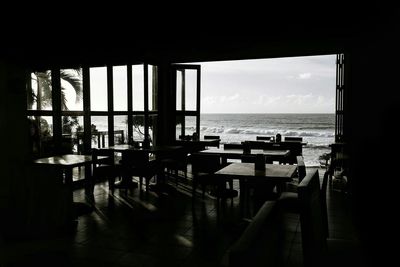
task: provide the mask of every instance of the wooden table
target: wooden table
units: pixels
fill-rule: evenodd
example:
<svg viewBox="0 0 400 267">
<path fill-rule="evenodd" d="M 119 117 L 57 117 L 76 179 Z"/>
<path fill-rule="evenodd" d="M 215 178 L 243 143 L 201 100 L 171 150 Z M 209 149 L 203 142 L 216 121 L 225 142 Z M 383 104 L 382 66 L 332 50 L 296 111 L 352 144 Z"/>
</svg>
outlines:
<svg viewBox="0 0 400 267">
<path fill-rule="evenodd" d="M 91 209 L 85 203 L 73 202 L 73 189 L 72 191 L 73 173 L 72 175 L 73 168 L 81 166 L 85 166 L 85 189 L 86 193 L 93 193 L 94 182 L 90 180 L 92 179 L 91 170 L 92 156 L 88 155 L 83 155 L 67 154 L 65 155 L 54 156 L 50 157 L 37 159 L 33 161 L 33 164 L 39 166 L 43 167 L 42 171 L 46 171 L 46 166 L 59 169 L 63 174 L 63 184 L 67 187 L 68 197 L 68 203 L 72 203 L 70 207 L 67 211 L 68 215 L 67 216 L 71 221 L 75 220 L 76 216 L 76 211 L 72 211 L 72 205 L 86 208 Z M 106 158 L 105 156 L 101 156 L 98 158 L 102 159 Z"/>
<path fill-rule="evenodd" d="M 224 179 L 230 178 L 231 179 L 238 179 L 240 183 L 240 200 L 242 208 L 244 207 L 247 199 L 247 188 L 249 183 L 260 182 L 267 182 L 272 183 L 277 185 L 281 185 L 292 180 L 296 173 L 297 169 L 297 165 L 287 165 L 269 164 L 265 164 L 265 170 L 255 170 L 255 163 L 231 163 L 218 171 L 214 174 L 219 178 Z"/>
<path fill-rule="evenodd" d="M 231 163 L 215 173 L 217 175 L 223 177 L 236 179 L 243 180 L 260 179 L 260 178 L 276 183 L 282 183 L 291 181 L 295 174 L 298 166 L 291 165 L 265 164 L 265 170 L 256 170 L 253 163 Z"/>
<path fill-rule="evenodd" d="M 251 149 L 249 154 L 245 154 L 243 153 L 243 149 L 233 149 L 215 148 L 211 148 L 209 149 L 203 150 L 198 153 L 205 153 L 220 154 L 220 155 L 222 159 L 223 163 L 227 163 L 227 159 L 241 159 L 242 155 L 252 155 L 254 156 L 258 154 L 262 154 L 268 157 L 272 160 L 270 161 L 276 160 L 280 160 L 289 156 L 290 154 L 290 150 L 280 150 L 270 149 L 272 150 L 266 149 Z"/>
</svg>

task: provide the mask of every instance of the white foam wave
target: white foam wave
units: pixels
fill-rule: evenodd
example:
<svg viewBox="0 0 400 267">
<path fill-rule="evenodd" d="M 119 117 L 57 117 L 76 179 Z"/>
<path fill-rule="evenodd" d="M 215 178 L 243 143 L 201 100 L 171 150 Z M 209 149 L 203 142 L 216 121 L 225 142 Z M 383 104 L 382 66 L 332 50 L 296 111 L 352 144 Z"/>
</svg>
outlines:
<svg viewBox="0 0 400 267">
<path fill-rule="evenodd" d="M 230 134 L 253 135 L 275 135 L 279 133 L 283 136 L 290 136 L 313 137 L 322 137 L 329 138 L 334 137 L 334 131 L 309 131 L 290 130 L 268 129 L 259 129 L 237 128 L 231 128 L 225 129 L 222 127 L 202 127 L 202 132 L 207 133 L 217 133 Z"/>
</svg>

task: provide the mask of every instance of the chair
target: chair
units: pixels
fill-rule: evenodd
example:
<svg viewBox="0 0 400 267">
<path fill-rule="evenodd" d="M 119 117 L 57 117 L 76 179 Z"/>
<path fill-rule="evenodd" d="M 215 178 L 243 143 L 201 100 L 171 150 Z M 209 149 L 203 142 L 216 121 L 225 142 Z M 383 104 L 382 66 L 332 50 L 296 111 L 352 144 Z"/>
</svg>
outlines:
<svg viewBox="0 0 400 267">
<path fill-rule="evenodd" d="M 270 141 L 271 140 L 271 136 L 256 136 L 256 140 L 259 141 Z"/>
<path fill-rule="evenodd" d="M 139 177 L 139 189 L 142 190 L 143 184 L 143 179 L 145 179 L 146 189 L 146 193 L 148 193 L 149 185 L 150 181 L 155 175 L 160 173 L 160 166 L 157 160 L 149 160 L 149 155 L 147 151 L 139 150 L 125 150 L 122 154 L 122 174 L 128 177 L 134 176 Z"/>
<path fill-rule="evenodd" d="M 293 181 L 289 182 L 286 183 L 286 187 L 285 191 L 289 192 L 293 192 L 297 194 L 297 187 L 298 185 L 305 176 L 306 174 L 306 167 L 305 165 L 303 156 L 296 156 L 297 172 L 297 176 Z"/>
<path fill-rule="evenodd" d="M 110 192 L 114 193 L 115 178 L 120 176 L 120 171 L 117 165 L 115 165 L 114 150 L 92 148 L 92 166 L 93 166 L 92 170 L 93 180 L 94 178 L 93 186 L 99 179 L 104 178 L 108 179 L 109 188 Z M 99 160 L 98 156 L 107 156 L 107 158 Z"/>
<path fill-rule="evenodd" d="M 239 143 L 226 143 L 223 145 L 224 149 L 243 149 L 243 144 Z"/>
<path fill-rule="evenodd" d="M 249 223 L 241 235 L 239 239 L 235 241 L 233 245 L 231 245 L 224 257 L 222 265 L 233 267 L 256 266 L 283 266 L 283 232 L 281 226 L 282 225 L 281 218 L 278 206 L 275 201 L 266 201 Z"/>
<path fill-rule="evenodd" d="M 193 153 L 191 156 L 193 178 L 192 189 L 192 196 L 194 200 L 196 193 L 196 189 L 198 185 L 202 185 L 202 196 L 204 199 L 206 186 L 210 185 L 215 187 L 215 194 L 218 204 L 221 199 L 230 198 L 233 200 L 234 197 L 238 196 L 238 192 L 232 188 L 226 189 L 226 181 L 218 178 L 214 176 L 214 173 L 219 170 L 223 167 L 220 156 L 219 154 L 209 154 Z"/>
<path fill-rule="evenodd" d="M 208 141 L 206 145 L 206 147 L 215 147 L 219 148 L 221 139 L 220 140 L 220 136 L 212 135 L 204 135 L 204 141 Z"/>
<path fill-rule="evenodd" d="M 327 219 L 326 196 L 326 191 L 328 176 L 326 171 L 322 185 L 321 189 L 318 170 L 311 170 L 300 183 L 298 187 L 298 196 L 300 215 L 300 222 L 302 238 L 302 243 L 304 266 L 364 266 L 363 263 L 361 251 L 356 241 L 333 239 L 327 238 Z"/>
<path fill-rule="evenodd" d="M 164 170 L 165 168 L 166 172 L 166 173 L 175 178 L 176 185 L 178 185 L 179 175 L 179 171 L 183 171 L 184 173 L 184 178 L 187 179 L 188 152 L 189 153 L 187 148 L 183 147 L 183 148 L 172 152 L 171 154 L 165 156 L 165 158 L 161 160 L 161 164 Z"/>
<path fill-rule="evenodd" d="M 285 137 L 284 141 L 297 142 L 302 142 L 303 140 L 303 138 L 301 137 L 292 137 L 286 136 L 288 137 Z"/>
<path fill-rule="evenodd" d="M 220 140 L 220 136 L 212 135 L 204 135 L 204 139 L 207 140 Z"/>
<path fill-rule="evenodd" d="M 249 149 L 265 149 L 265 143 L 267 142 L 263 141 L 245 141 L 241 143 L 245 146 L 247 145 L 251 148 Z"/>
</svg>

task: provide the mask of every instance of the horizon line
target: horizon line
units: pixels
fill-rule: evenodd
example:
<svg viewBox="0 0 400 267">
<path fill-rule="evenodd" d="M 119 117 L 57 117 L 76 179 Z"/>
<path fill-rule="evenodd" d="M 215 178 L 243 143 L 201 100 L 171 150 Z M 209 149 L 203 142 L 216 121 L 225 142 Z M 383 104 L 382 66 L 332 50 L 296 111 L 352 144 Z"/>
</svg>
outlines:
<svg viewBox="0 0 400 267">
<path fill-rule="evenodd" d="M 285 112 L 287 113 L 283 112 L 202 112 L 199 114 L 335 114 L 335 112 L 332 113 L 328 112 Z"/>
</svg>

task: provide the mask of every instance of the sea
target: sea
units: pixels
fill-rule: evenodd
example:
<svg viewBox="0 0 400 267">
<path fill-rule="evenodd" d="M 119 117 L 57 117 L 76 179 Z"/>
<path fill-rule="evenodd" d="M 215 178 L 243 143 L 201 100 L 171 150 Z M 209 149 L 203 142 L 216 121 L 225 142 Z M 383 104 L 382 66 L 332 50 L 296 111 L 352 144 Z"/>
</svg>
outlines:
<svg viewBox="0 0 400 267">
<path fill-rule="evenodd" d="M 283 138 L 287 136 L 300 136 L 306 144 L 303 148 L 303 154 L 306 166 L 320 166 L 319 157 L 325 153 L 329 153 L 330 149 L 329 144 L 334 143 L 335 125 L 335 114 L 290 114 L 201 114 L 200 121 L 201 121 L 200 138 L 204 135 L 219 135 L 222 143 L 239 142 L 249 140 L 256 140 L 256 135 L 271 136 L 275 136 L 279 133 Z M 194 120 L 192 126 L 189 119 L 186 123 L 186 132 L 195 131 Z"/>
<path fill-rule="evenodd" d="M 222 143 L 238 143 L 248 140 L 256 140 L 256 135 L 271 136 L 275 136 L 279 133 L 283 138 L 287 136 L 300 136 L 306 144 L 303 148 L 303 154 L 306 166 L 311 167 L 320 166 L 319 157 L 325 153 L 329 153 L 330 149 L 329 144 L 334 143 L 335 123 L 335 114 L 230 114 L 208 114 L 201 114 L 200 121 L 200 139 L 205 135 L 219 135 Z M 185 133 L 190 136 L 195 130 L 195 117 L 186 117 Z M 117 116 L 114 123 L 116 129 L 126 130 L 126 116 Z M 91 122 L 96 124 L 98 130 L 107 130 L 106 122 L 105 118 L 93 117 Z M 141 137 L 134 131 L 136 138 Z M 179 134 L 179 125 L 176 130 Z"/>
</svg>

